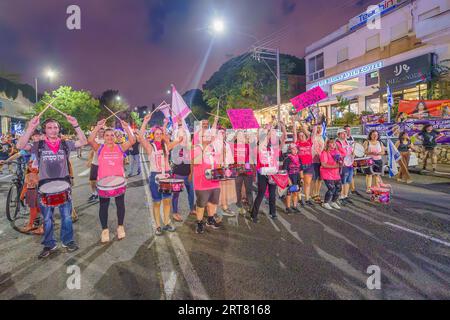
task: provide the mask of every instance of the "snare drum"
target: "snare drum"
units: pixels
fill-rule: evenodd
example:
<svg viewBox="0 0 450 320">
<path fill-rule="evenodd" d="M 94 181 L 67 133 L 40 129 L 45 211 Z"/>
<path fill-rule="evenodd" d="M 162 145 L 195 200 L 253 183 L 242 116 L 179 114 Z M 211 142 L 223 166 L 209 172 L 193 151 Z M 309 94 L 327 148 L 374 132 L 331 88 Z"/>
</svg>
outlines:
<svg viewBox="0 0 450 320">
<path fill-rule="evenodd" d="M 51 181 L 42 185 L 39 189 L 40 199 L 41 204 L 46 207 L 58 207 L 64 204 L 70 200 L 70 193 L 71 185 L 66 181 L 58 180 L 56 181 Z"/>
<path fill-rule="evenodd" d="M 354 146 L 354 153 L 356 158 L 363 158 L 365 155 L 365 151 L 364 146 L 359 143 L 355 143 Z"/>
<path fill-rule="evenodd" d="M 110 176 L 101 179 L 97 181 L 97 185 L 98 193 L 99 197 L 104 198 L 115 198 L 125 194 L 126 190 L 126 178 L 119 176 Z"/>
<path fill-rule="evenodd" d="M 182 192 L 184 188 L 184 180 L 178 179 L 162 179 L 160 180 L 159 181 L 159 192 L 165 194 L 169 194 Z"/>
<path fill-rule="evenodd" d="M 221 167 L 223 168 L 209 169 L 205 170 L 205 176 L 207 180 L 220 181 L 227 180 L 236 179 L 238 175 L 238 170 L 234 167 Z"/>
<path fill-rule="evenodd" d="M 354 167 L 363 169 L 364 168 L 368 168 L 372 167 L 374 163 L 373 159 L 369 157 L 364 157 L 366 158 L 356 158 L 353 165 Z"/>
</svg>

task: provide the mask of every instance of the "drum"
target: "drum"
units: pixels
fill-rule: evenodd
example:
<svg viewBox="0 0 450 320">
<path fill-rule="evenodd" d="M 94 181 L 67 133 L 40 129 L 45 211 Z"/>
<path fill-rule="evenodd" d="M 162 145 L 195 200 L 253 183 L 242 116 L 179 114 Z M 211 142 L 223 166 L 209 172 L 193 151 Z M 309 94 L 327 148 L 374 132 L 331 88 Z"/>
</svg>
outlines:
<svg viewBox="0 0 450 320">
<path fill-rule="evenodd" d="M 64 204 L 70 200 L 70 193 L 71 185 L 66 181 L 58 180 L 56 181 L 51 181 L 42 185 L 39 189 L 40 199 L 41 204 L 46 207 L 58 207 Z"/>
<path fill-rule="evenodd" d="M 354 165 L 354 157 L 350 155 L 348 155 L 344 157 L 343 163 L 345 167 L 350 167 Z"/>
<path fill-rule="evenodd" d="M 363 157 L 365 158 L 358 158 L 354 159 L 353 167 L 364 169 L 362 168 L 369 168 L 373 166 L 374 162 L 372 158 L 368 157 Z"/>
<path fill-rule="evenodd" d="M 119 176 L 112 176 L 106 177 L 101 179 L 97 181 L 97 188 L 99 197 L 104 198 L 114 198 L 118 197 L 122 195 L 126 192 L 126 178 Z"/>
<path fill-rule="evenodd" d="M 238 175 L 236 168 L 230 167 L 221 167 L 223 168 L 209 169 L 205 170 L 205 176 L 207 180 L 218 181 L 236 179 Z"/>
<path fill-rule="evenodd" d="M 159 181 L 159 192 L 165 194 L 169 194 L 182 192 L 184 188 L 184 180 L 178 179 L 162 179 L 160 180 Z"/>
<path fill-rule="evenodd" d="M 236 171 L 236 174 L 239 175 L 245 174 L 248 175 L 252 175 L 253 173 L 253 171 L 250 165 L 248 164 L 234 164 L 229 166 L 230 169 Z"/>
<path fill-rule="evenodd" d="M 365 151 L 364 146 L 359 143 L 355 143 L 354 146 L 354 153 L 356 158 L 363 158 L 365 155 Z"/>
<path fill-rule="evenodd" d="M 260 174 L 263 175 L 270 175 L 277 174 L 279 170 L 275 167 L 264 167 L 260 168 Z"/>
</svg>

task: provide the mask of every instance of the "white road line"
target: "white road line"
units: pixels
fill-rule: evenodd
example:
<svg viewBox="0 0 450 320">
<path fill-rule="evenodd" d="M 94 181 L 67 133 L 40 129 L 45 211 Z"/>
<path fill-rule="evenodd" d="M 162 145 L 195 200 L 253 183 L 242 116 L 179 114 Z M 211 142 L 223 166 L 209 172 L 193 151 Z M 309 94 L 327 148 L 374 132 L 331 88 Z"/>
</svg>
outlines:
<svg viewBox="0 0 450 320">
<path fill-rule="evenodd" d="M 429 236 L 413 230 L 397 225 L 388 222 L 384 222 L 385 224 L 390 226 L 416 235 L 427 239 L 440 244 L 450 247 L 450 243 L 436 238 L 431 236 Z"/>
<path fill-rule="evenodd" d="M 88 169 L 87 169 L 79 174 L 78 176 L 81 177 L 87 176 L 90 172 L 90 168 Z"/>
<path fill-rule="evenodd" d="M 300 237 L 299 237 L 298 233 L 292 230 L 291 224 L 287 221 L 280 215 L 278 215 L 277 218 L 289 233 L 296 239 L 301 243 L 303 244 L 304 243 Z"/>
<path fill-rule="evenodd" d="M 176 256 L 181 270 L 194 300 L 208 300 L 210 299 L 196 272 L 182 243 L 177 233 L 170 233 L 168 237 Z M 170 299 L 173 296 L 176 284 L 177 274 L 170 258 L 169 249 L 164 242 L 156 240 L 155 243 L 159 262 L 159 266 L 163 279 L 166 299 Z M 149 171 L 147 163 L 144 161 L 144 157 L 141 153 L 141 162 L 143 169 L 141 173 L 144 180 L 146 182 L 149 175 Z M 148 184 L 144 185 L 145 190 L 148 201 L 148 203 L 152 203 Z M 155 223 L 154 220 L 152 210 L 149 205 L 149 211 L 153 227 Z"/>
<path fill-rule="evenodd" d="M 280 228 L 274 223 L 273 219 L 268 216 L 268 214 L 263 214 L 271 223 L 277 232 L 281 232 Z"/>
<path fill-rule="evenodd" d="M 14 175 L 10 174 L 1 178 L 0 179 L 1 180 L 3 180 L 13 176 Z"/>
</svg>

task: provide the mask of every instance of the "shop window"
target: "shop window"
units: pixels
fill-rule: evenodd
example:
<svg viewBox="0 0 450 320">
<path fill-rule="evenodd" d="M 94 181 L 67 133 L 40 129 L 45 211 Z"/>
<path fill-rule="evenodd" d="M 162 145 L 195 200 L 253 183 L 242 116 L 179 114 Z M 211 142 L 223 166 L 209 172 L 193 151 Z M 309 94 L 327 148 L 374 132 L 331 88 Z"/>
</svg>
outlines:
<svg viewBox="0 0 450 320">
<path fill-rule="evenodd" d="M 354 101 L 350 103 L 349 107 L 349 111 L 356 114 L 359 114 L 359 105 L 357 101 Z"/>
<path fill-rule="evenodd" d="M 374 71 L 376 72 L 367 73 L 366 76 L 366 86 L 369 86 L 378 85 L 379 81 L 379 76 L 378 71 Z"/>
<path fill-rule="evenodd" d="M 365 98 L 365 104 L 366 102 L 365 109 L 366 111 L 375 113 L 380 113 L 380 98 L 378 97 L 369 96 Z"/>
<path fill-rule="evenodd" d="M 354 78 L 332 85 L 332 95 L 334 95 L 353 90 L 358 88 L 359 86 L 359 78 Z"/>
</svg>

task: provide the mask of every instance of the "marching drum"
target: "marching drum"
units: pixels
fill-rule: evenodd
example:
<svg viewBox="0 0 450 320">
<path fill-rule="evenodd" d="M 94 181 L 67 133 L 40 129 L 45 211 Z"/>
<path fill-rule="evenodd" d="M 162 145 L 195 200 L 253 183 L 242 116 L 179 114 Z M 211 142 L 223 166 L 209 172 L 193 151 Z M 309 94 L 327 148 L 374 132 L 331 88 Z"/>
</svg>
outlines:
<svg viewBox="0 0 450 320">
<path fill-rule="evenodd" d="M 39 187 L 40 201 L 43 206 L 48 207 L 58 207 L 64 204 L 70 200 L 70 190 L 71 186 L 67 181 L 57 180 L 58 181 L 53 181 L 46 183 Z"/>
<path fill-rule="evenodd" d="M 368 157 L 363 157 L 365 158 L 358 158 L 354 159 L 354 161 L 353 166 L 356 168 L 362 168 L 360 169 L 368 168 L 372 167 L 374 164 L 374 162 L 372 158 Z"/>
<path fill-rule="evenodd" d="M 160 180 L 159 181 L 159 192 L 165 194 L 169 194 L 182 192 L 184 188 L 184 180 L 178 179 L 162 179 Z"/>
<path fill-rule="evenodd" d="M 365 154 L 365 151 L 364 146 L 359 143 L 355 143 L 354 146 L 354 153 L 356 158 L 364 158 Z"/>
<path fill-rule="evenodd" d="M 237 175 L 245 174 L 250 175 L 254 174 L 253 173 L 253 171 L 250 165 L 248 164 L 234 164 L 229 166 L 230 169 L 235 170 Z"/>
<path fill-rule="evenodd" d="M 126 178 L 119 176 L 111 176 L 100 179 L 97 183 L 98 195 L 102 198 L 114 198 L 118 197 L 122 195 L 126 192 Z"/>
<path fill-rule="evenodd" d="M 221 167 L 223 168 L 209 169 L 205 170 L 205 176 L 207 180 L 219 181 L 223 180 L 227 180 L 236 179 L 238 175 L 236 168 L 230 167 Z"/>
</svg>

